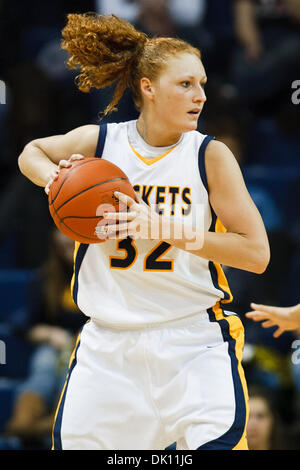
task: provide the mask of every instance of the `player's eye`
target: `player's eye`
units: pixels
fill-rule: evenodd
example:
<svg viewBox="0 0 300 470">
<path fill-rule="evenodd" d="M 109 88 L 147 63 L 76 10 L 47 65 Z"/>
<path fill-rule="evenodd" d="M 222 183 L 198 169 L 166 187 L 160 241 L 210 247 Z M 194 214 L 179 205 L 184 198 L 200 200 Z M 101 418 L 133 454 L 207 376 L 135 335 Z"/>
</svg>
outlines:
<svg viewBox="0 0 300 470">
<path fill-rule="evenodd" d="M 191 82 L 189 81 L 185 81 L 181 82 L 181 84 L 184 88 L 188 88 L 189 87 Z"/>
</svg>

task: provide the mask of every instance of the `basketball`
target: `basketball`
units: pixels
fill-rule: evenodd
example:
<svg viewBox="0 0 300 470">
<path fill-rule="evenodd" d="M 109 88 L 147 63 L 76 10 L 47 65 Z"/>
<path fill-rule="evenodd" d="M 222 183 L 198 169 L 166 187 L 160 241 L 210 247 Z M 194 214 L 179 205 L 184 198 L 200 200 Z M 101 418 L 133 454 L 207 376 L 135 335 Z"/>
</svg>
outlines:
<svg viewBox="0 0 300 470">
<path fill-rule="evenodd" d="M 51 184 L 48 198 L 50 214 L 59 230 L 70 238 L 78 242 L 87 244 L 104 242 L 95 233 L 96 226 L 100 224 L 108 224 L 107 220 L 103 218 L 103 213 L 106 212 L 122 211 L 127 210 L 123 203 L 119 203 L 119 201 L 114 194 L 115 191 L 122 192 L 136 200 L 136 198 L 133 188 L 124 172 L 117 166 L 106 160 L 98 158 L 86 158 L 72 162 L 72 166 L 67 169 L 61 169 L 57 179 Z"/>
</svg>

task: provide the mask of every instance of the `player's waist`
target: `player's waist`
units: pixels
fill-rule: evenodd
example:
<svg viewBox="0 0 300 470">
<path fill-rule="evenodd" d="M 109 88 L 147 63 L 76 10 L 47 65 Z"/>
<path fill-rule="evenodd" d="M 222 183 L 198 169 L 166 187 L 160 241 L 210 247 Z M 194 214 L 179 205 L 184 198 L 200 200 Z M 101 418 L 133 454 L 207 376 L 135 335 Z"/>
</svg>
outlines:
<svg viewBox="0 0 300 470">
<path fill-rule="evenodd" d="M 100 327 L 105 329 L 126 331 L 131 330 L 159 329 L 170 328 L 179 328 L 193 324 L 198 321 L 203 320 L 209 320 L 208 313 L 206 309 L 192 315 L 179 318 L 153 322 L 128 323 L 105 321 L 105 319 L 97 316 L 91 317 L 91 321 Z"/>
</svg>

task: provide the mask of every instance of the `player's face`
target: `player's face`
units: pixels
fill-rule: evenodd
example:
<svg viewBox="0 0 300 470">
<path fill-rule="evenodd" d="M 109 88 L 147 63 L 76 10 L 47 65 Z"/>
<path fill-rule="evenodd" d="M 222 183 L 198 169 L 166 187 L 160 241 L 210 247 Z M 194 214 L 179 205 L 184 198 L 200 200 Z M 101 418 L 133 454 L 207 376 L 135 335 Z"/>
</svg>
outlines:
<svg viewBox="0 0 300 470">
<path fill-rule="evenodd" d="M 202 63 L 195 54 L 188 53 L 181 54 L 170 58 L 167 65 L 164 69 L 159 78 L 153 83 L 155 95 L 154 100 L 156 115 L 166 123 L 170 129 L 180 132 L 186 132 L 197 128 L 198 119 L 200 115 L 206 100 L 206 96 L 204 90 L 204 86 L 207 80 L 205 70 Z"/>
</svg>

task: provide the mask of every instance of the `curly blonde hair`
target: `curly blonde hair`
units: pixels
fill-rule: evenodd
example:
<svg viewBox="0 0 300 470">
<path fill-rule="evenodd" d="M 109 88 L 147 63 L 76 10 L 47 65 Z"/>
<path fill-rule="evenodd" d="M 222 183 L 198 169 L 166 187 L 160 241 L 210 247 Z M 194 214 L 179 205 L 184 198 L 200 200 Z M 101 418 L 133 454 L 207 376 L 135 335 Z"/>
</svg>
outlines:
<svg viewBox="0 0 300 470">
<path fill-rule="evenodd" d="M 62 32 L 63 40 L 61 45 L 63 49 L 67 50 L 70 56 L 67 64 L 71 69 L 80 68 L 80 73 L 76 78 L 77 87 L 83 92 L 89 92 L 91 88 L 102 89 L 116 82 L 113 99 L 105 109 L 104 115 L 114 111 L 126 88 L 131 89 L 136 107 L 140 110 L 142 105 L 142 98 L 140 88 L 140 78 L 146 77 L 153 81 L 158 77 L 163 68 L 167 63 L 168 58 L 179 53 L 188 52 L 194 54 L 201 60 L 201 52 L 185 41 L 177 38 L 150 38 L 144 33 L 137 30 L 128 22 L 113 15 L 106 16 L 92 13 L 84 14 L 68 14 L 67 23 Z"/>
</svg>

